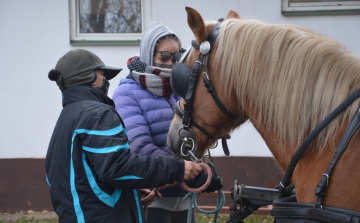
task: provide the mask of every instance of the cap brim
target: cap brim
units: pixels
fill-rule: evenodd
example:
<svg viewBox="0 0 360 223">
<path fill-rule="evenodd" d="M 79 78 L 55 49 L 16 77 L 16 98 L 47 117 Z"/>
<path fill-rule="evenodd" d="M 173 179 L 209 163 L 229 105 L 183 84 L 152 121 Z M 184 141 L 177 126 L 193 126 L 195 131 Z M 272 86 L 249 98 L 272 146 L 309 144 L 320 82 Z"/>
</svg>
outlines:
<svg viewBox="0 0 360 223">
<path fill-rule="evenodd" d="M 123 70 L 122 68 L 116 68 L 105 66 L 101 67 L 100 67 L 97 69 L 104 70 L 104 75 L 108 81 L 109 80 L 110 80 L 116 76 L 119 72 Z"/>
</svg>

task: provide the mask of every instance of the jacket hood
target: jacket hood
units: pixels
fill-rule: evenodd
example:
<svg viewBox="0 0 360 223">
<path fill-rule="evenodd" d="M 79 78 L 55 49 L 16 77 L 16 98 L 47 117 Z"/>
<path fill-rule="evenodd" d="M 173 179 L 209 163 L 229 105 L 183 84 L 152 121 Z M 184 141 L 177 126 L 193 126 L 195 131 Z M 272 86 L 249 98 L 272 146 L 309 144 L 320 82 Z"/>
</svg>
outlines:
<svg viewBox="0 0 360 223">
<path fill-rule="evenodd" d="M 174 35 L 175 35 L 173 31 L 166 26 L 159 22 L 155 21 L 149 24 L 146 28 L 140 44 L 140 60 L 150 66 L 153 66 L 153 56 L 155 48 L 156 43 L 161 37 L 173 34 Z"/>
</svg>

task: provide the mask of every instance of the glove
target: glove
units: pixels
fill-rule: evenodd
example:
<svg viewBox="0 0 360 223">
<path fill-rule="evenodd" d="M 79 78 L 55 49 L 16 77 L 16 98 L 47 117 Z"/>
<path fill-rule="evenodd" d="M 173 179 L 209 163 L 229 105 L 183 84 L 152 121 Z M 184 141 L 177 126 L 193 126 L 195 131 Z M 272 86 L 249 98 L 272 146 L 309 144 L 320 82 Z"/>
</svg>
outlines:
<svg viewBox="0 0 360 223">
<path fill-rule="evenodd" d="M 214 191 L 222 189 L 223 186 L 221 182 L 220 178 L 213 176 L 212 177 L 211 181 L 209 185 L 206 189 L 202 191 L 202 193 L 206 192 L 207 193 L 216 192 Z M 195 178 L 194 183 L 194 188 L 198 188 L 204 185 L 207 179 L 208 175 L 208 174 L 202 172 Z"/>
</svg>

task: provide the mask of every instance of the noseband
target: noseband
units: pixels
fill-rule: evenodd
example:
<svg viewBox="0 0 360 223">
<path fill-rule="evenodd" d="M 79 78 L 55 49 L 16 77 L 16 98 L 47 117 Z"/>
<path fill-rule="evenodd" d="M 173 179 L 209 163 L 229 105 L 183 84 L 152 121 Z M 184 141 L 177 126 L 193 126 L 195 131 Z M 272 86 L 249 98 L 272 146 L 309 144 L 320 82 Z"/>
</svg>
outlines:
<svg viewBox="0 0 360 223">
<path fill-rule="evenodd" d="M 190 147 L 192 152 L 196 141 L 190 137 L 182 137 L 181 132 L 184 131 L 190 132 L 195 139 L 195 133 L 191 130 L 190 125 L 194 126 L 197 128 L 210 139 L 215 139 L 214 135 L 210 133 L 193 120 L 191 117 L 192 110 L 197 81 L 201 71 L 202 67 L 204 68 L 203 77 L 204 84 L 219 108 L 226 116 L 232 119 L 240 119 L 240 116 L 232 113 L 225 107 L 218 97 L 210 80 L 207 74 L 207 64 L 210 52 L 215 43 L 220 31 L 221 22 L 225 19 L 220 19 L 216 25 L 213 28 L 211 33 L 205 41 L 199 45 L 196 41 L 192 40 L 192 47 L 200 50 L 200 53 L 192 68 L 184 63 L 185 60 L 189 54 L 191 47 L 180 60 L 179 63 L 175 64 L 172 70 L 171 77 L 171 85 L 174 92 L 185 100 L 184 110 L 181 109 L 179 101 L 177 102 L 174 110 L 177 115 L 182 118 L 182 127 L 179 131 L 179 135 L 183 142 L 181 149 L 182 156 L 188 156 L 183 154 L 182 150 L 184 146 Z M 222 143 L 225 155 L 229 156 L 229 151 L 225 140 L 231 137 L 227 134 L 218 138 L 222 138 Z"/>
</svg>

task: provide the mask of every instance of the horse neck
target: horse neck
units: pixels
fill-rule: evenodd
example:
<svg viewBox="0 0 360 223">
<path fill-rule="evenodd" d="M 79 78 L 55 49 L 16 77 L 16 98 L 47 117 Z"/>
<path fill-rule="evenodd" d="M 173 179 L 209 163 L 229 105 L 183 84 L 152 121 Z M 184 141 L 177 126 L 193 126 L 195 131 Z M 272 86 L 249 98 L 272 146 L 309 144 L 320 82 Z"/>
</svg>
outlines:
<svg viewBox="0 0 360 223">
<path fill-rule="evenodd" d="M 284 148 L 284 143 L 281 142 L 277 140 L 277 135 L 274 131 L 269 133 L 264 126 L 259 123 L 258 123 L 251 117 L 248 118 L 253 122 L 254 126 L 262 137 L 270 150 L 274 156 L 274 157 L 278 163 L 281 169 L 285 172 L 290 162 L 292 155 L 291 153 L 285 151 L 292 151 L 291 148 Z"/>
<path fill-rule="evenodd" d="M 334 171 L 330 177 L 330 183 L 324 201 L 324 205 L 343 208 L 356 211 L 360 211 L 360 191 L 356 188 L 360 183 L 360 171 L 352 171 L 357 169 L 360 158 L 360 153 L 357 151 L 360 146 L 360 131 L 358 131 L 351 140 L 346 150 L 338 162 Z M 314 203 L 316 199 L 315 191 L 322 175 L 326 170 L 332 159 L 334 154 L 334 145 L 338 145 L 348 123 L 348 121 L 339 126 L 337 133 L 334 136 L 333 141 L 326 144 L 321 152 L 308 148 L 299 161 L 294 171 L 292 179 L 296 189 L 297 201 L 305 203 Z M 270 132 L 260 123 L 254 121 L 254 126 L 263 138 L 269 148 L 283 171 L 285 172 L 290 163 L 292 157 L 297 148 L 286 147 L 286 142 L 278 142 L 275 132 Z M 255 120 L 254 115 L 247 112 L 250 120 Z"/>
<path fill-rule="evenodd" d="M 288 167 L 292 157 L 298 148 L 296 148 L 290 144 L 290 143 L 280 139 L 276 130 L 272 130 L 263 122 L 259 121 L 259 114 L 248 106 L 243 104 L 242 105 L 245 112 L 254 126 L 262 137 L 278 163 L 283 171 L 284 173 Z M 340 129 L 337 133 L 337 137 L 334 137 L 334 140 L 331 140 L 331 142 L 327 143 L 321 151 L 321 154 L 329 154 L 329 153 L 333 154 L 334 150 L 334 145 L 337 145 L 343 133 L 342 128 L 338 128 Z M 320 153 L 318 149 L 314 149 L 315 144 L 311 144 L 307 150 L 306 154 L 310 154 L 314 157 L 318 157 Z M 305 134 L 301 141 L 304 141 L 307 136 Z M 346 122 L 345 124 L 345 128 L 346 128 Z"/>
<path fill-rule="evenodd" d="M 347 148 L 339 160 L 334 170 L 329 179 L 329 187 L 326 192 L 324 201 L 324 205 L 343 208 L 356 211 L 360 211 L 360 190 L 358 190 L 357 186 L 360 182 L 360 173 L 357 171 L 352 171 L 358 168 L 360 157 L 358 150 L 360 143 L 360 132 L 358 131 L 351 140 Z M 311 151 L 305 153 L 300 160 L 294 172 L 292 179 L 296 188 L 296 191 L 298 202 L 314 203 L 316 199 L 315 192 L 317 185 L 322 175 L 326 170 L 332 159 L 334 154 L 334 148 L 333 144 L 329 142 L 325 146 L 324 150 L 320 153 Z M 335 145 L 337 145 L 342 137 L 348 123 L 339 126 L 339 129 L 334 138 Z"/>
</svg>

